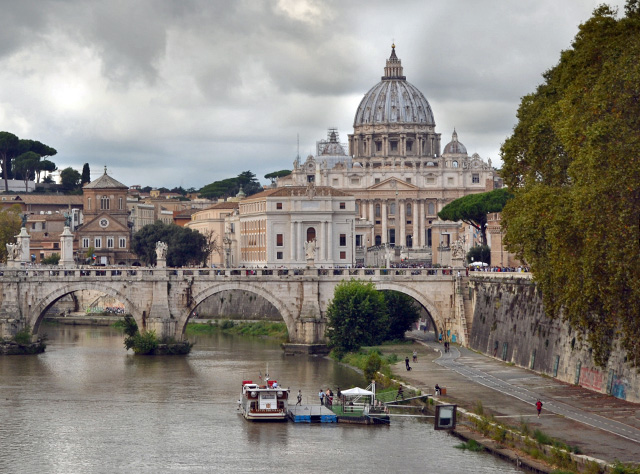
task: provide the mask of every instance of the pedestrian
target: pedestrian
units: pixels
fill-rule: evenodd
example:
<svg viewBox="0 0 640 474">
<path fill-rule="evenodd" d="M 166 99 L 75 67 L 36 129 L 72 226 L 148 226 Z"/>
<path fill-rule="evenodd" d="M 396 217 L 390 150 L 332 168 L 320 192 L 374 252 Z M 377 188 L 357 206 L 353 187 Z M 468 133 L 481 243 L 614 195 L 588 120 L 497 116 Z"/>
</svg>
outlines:
<svg viewBox="0 0 640 474">
<path fill-rule="evenodd" d="M 417 352 L 415 349 L 413 352 L 413 361 L 414 363 L 417 362 Z"/>
<path fill-rule="evenodd" d="M 395 400 L 399 400 L 397 399 L 401 397 L 403 401 L 404 399 L 403 387 L 401 384 L 398 389 L 397 394 Z"/>
<path fill-rule="evenodd" d="M 439 333 L 438 340 L 439 343 L 442 343 L 442 333 Z"/>
<path fill-rule="evenodd" d="M 318 394 L 320 403 L 322 406 L 324 403 L 324 391 L 321 389 L 320 389 Z"/>
<path fill-rule="evenodd" d="M 296 406 L 299 405 L 301 405 L 302 397 L 301 390 L 299 390 L 297 396 L 297 401 Z"/>
<path fill-rule="evenodd" d="M 409 364 L 409 359 L 408 355 L 405 359 L 406 370 L 408 371 L 412 369 L 411 368 Z"/>
<path fill-rule="evenodd" d="M 438 384 L 436 384 L 435 387 L 435 395 L 440 396 L 441 394 L 441 390 Z"/>
<path fill-rule="evenodd" d="M 538 419 L 540 416 L 540 415 L 543 404 L 540 399 L 538 399 L 535 405 L 536 405 Z"/>
</svg>

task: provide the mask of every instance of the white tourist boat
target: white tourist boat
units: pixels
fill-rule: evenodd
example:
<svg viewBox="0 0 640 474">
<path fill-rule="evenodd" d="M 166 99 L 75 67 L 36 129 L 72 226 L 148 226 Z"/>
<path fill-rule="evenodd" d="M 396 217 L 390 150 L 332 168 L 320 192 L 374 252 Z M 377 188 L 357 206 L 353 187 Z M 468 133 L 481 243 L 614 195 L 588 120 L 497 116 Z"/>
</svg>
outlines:
<svg viewBox="0 0 640 474">
<path fill-rule="evenodd" d="M 288 405 L 288 400 L 290 389 L 279 387 L 277 381 L 266 378 L 264 385 L 256 384 L 249 380 L 242 381 L 242 389 L 241 398 L 239 402 L 242 413 L 246 419 L 254 421 L 283 421 L 287 419 Z"/>
</svg>

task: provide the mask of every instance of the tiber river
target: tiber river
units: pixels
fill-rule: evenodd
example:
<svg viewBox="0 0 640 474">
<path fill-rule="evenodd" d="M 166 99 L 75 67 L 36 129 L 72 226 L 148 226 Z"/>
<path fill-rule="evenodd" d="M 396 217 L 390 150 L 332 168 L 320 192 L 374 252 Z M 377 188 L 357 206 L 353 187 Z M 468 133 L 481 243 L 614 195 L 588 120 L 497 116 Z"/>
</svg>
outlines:
<svg viewBox="0 0 640 474">
<path fill-rule="evenodd" d="M 135 356 L 123 348 L 123 335 L 114 329 L 42 325 L 41 329 L 49 335 L 47 351 L 42 355 L 0 357 L 0 473 L 92 473 L 241 472 L 299 473 L 316 472 L 391 473 L 400 472 L 461 473 L 494 473 L 521 472 L 511 465 L 486 454 L 461 451 L 453 447 L 461 442 L 445 432 L 435 432 L 429 419 L 395 418 L 390 426 L 316 425 L 286 423 L 261 424 L 245 421 L 237 411 L 241 380 L 256 379 L 268 363 L 271 377 L 290 387 L 294 396 L 301 388 L 305 403 L 316 403 L 319 388 L 362 386 L 361 375 L 324 358 L 301 356 L 284 356 L 278 344 L 262 340 L 222 335 L 198 337 L 193 352 L 187 357 L 155 357 Z"/>
</svg>

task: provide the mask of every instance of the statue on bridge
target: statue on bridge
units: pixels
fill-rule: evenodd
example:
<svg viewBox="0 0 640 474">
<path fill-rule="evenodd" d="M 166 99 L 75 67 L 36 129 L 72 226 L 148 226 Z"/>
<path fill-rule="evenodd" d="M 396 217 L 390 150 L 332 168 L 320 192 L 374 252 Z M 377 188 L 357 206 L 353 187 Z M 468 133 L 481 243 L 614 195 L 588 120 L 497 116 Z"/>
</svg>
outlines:
<svg viewBox="0 0 640 474">
<path fill-rule="evenodd" d="M 21 255 L 22 246 L 20 241 L 16 242 L 18 243 L 8 243 L 6 244 L 7 254 L 7 259 L 15 261 L 19 259 Z"/>
<path fill-rule="evenodd" d="M 453 244 L 451 247 L 451 255 L 453 259 L 463 259 L 464 257 L 463 237 L 459 237 Z"/>
<path fill-rule="evenodd" d="M 159 241 L 156 244 L 156 252 L 157 260 L 166 260 L 167 250 L 168 250 L 168 246 L 165 242 Z"/>
<path fill-rule="evenodd" d="M 316 246 L 316 239 L 314 239 L 304 243 L 305 252 L 307 261 L 308 260 L 314 260 L 315 258 Z"/>
</svg>

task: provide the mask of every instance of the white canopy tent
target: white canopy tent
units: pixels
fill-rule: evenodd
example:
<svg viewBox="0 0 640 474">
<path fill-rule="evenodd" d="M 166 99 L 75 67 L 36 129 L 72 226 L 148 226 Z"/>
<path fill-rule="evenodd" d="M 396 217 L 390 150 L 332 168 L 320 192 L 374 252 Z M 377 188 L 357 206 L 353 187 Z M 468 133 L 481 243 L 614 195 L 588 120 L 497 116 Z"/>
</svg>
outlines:
<svg viewBox="0 0 640 474">
<path fill-rule="evenodd" d="M 354 388 L 346 390 L 341 390 L 341 395 L 346 396 L 369 396 L 374 395 L 374 392 L 357 387 L 354 387 Z"/>
<path fill-rule="evenodd" d="M 487 267 L 488 265 L 487 263 L 479 261 L 477 261 L 470 263 L 469 266 L 474 267 L 482 266 L 483 267 Z"/>
</svg>

